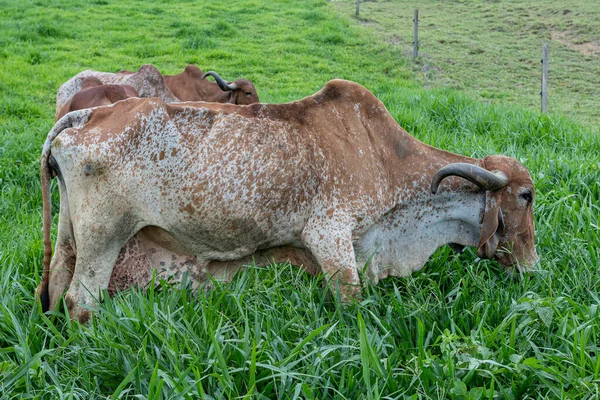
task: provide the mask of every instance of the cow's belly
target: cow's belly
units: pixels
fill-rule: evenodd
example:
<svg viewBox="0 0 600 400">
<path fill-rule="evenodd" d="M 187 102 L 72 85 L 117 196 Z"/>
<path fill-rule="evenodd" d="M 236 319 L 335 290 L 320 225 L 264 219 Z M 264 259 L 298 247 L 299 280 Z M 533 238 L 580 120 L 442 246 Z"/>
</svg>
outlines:
<svg viewBox="0 0 600 400">
<path fill-rule="evenodd" d="M 274 203 L 263 197 L 245 201 L 223 201 L 221 196 L 205 193 L 201 201 L 197 201 L 194 207 L 187 207 L 191 202 L 184 205 L 180 202 L 168 202 L 162 206 L 162 210 L 172 210 L 160 214 L 156 223 L 150 223 L 164 229 L 180 247 L 179 252 L 193 255 L 202 261 L 231 261 L 247 256 L 258 250 L 282 246 L 303 247 L 301 235 L 309 215 L 309 203 L 297 204 L 293 209 L 287 209 L 279 203 Z M 286 196 L 281 193 L 277 193 L 280 199 Z"/>
<path fill-rule="evenodd" d="M 133 286 L 146 287 L 152 283 L 155 270 L 157 278 L 173 282 L 180 282 L 185 275 L 194 288 L 206 286 L 213 279 L 224 281 L 230 281 L 237 271 L 248 265 L 264 266 L 273 263 L 283 263 L 287 262 L 301 267 L 311 274 L 316 275 L 320 270 L 311 253 L 307 249 L 291 246 L 279 246 L 258 250 L 237 259 L 226 261 L 211 260 L 206 262 L 199 261 L 198 257 L 186 252 L 181 244 L 171 235 L 161 228 L 153 227 L 146 227 L 141 230 L 128 241 L 122 249 L 111 276 L 108 290 L 112 295 L 117 290 L 123 290 Z"/>
</svg>

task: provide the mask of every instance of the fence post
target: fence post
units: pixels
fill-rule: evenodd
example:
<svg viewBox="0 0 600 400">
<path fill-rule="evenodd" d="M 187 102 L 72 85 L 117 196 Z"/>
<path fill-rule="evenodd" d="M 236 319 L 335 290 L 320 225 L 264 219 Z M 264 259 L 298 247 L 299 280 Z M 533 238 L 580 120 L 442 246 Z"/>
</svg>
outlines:
<svg viewBox="0 0 600 400">
<path fill-rule="evenodd" d="M 356 17 L 359 17 L 359 6 L 360 0 L 356 0 Z"/>
<path fill-rule="evenodd" d="M 415 60 L 418 56 L 418 10 L 415 10 L 414 13 L 414 21 L 413 19 L 414 25 L 414 31 L 413 50 L 413 57 Z"/>
<path fill-rule="evenodd" d="M 543 57 L 541 61 L 542 63 L 542 69 L 541 90 L 541 112 L 546 114 L 548 105 L 548 73 L 549 51 L 549 44 L 545 43 L 543 46 Z"/>
</svg>

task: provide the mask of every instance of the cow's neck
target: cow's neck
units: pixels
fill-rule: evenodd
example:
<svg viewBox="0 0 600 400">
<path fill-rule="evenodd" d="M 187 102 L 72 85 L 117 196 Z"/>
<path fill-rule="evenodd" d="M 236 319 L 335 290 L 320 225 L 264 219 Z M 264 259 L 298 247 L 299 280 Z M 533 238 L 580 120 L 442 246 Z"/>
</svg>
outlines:
<svg viewBox="0 0 600 400">
<path fill-rule="evenodd" d="M 364 265 L 370 260 L 368 268 L 369 278 L 376 281 L 389 275 L 398 276 L 405 276 L 422 267 L 437 248 L 449 243 L 455 243 L 466 246 L 477 246 L 480 234 L 482 213 L 485 203 L 485 194 L 470 191 L 465 193 L 455 192 L 445 192 L 435 196 L 425 194 L 404 205 L 399 205 L 383 216 L 379 222 L 373 225 L 355 245 L 356 254 L 359 267 Z"/>
<path fill-rule="evenodd" d="M 430 187 L 433 176 L 440 168 L 451 163 L 460 162 L 472 163 L 481 166 L 480 160 L 470 158 L 426 147 L 430 150 L 407 163 L 413 167 L 409 173 L 399 171 L 395 189 L 395 206 L 373 225 L 355 245 L 356 254 L 359 267 L 369 263 L 367 276 L 375 282 L 389 275 L 404 276 L 422 267 L 437 248 L 449 243 L 455 243 L 466 246 L 476 246 L 479 240 L 482 218 L 485 205 L 485 193 L 477 190 L 473 184 L 461 178 L 453 177 L 445 179 L 436 194 L 430 193 Z"/>
</svg>

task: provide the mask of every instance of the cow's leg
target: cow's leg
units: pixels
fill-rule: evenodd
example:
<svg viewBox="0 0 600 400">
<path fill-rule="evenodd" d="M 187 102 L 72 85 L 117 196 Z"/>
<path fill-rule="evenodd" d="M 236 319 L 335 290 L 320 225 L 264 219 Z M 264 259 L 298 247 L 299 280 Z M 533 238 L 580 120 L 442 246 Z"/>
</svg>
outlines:
<svg viewBox="0 0 600 400">
<path fill-rule="evenodd" d="M 302 233 L 302 240 L 306 247 L 311 251 L 321 268 L 332 290 L 339 289 L 341 300 L 345 302 L 349 302 L 360 297 L 361 288 L 352 240 L 351 219 L 338 216 L 335 218 L 322 215 L 310 217 Z"/>
<path fill-rule="evenodd" d="M 72 242 L 61 234 L 61 229 L 59 224 L 58 240 L 55 247 L 55 251 L 50 264 L 50 269 L 48 281 L 42 281 L 36 290 L 36 296 L 41 299 L 45 296 L 45 300 L 42 303 L 44 307 L 44 311 L 53 310 L 59 299 L 63 294 L 71 282 L 73 271 L 75 267 L 76 253 Z"/>
<path fill-rule="evenodd" d="M 49 309 L 52 310 L 56 305 L 61 297 L 69 286 L 71 282 L 76 261 L 76 255 L 74 247 L 71 242 L 68 243 L 61 241 L 56 244 L 55 253 L 50 265 L 50 271 L 48 287 L 49 303 Z"/>
<path fill-rule="evenodd" d="M 121 248 L 133 233 L 127 226 L 120 226 L 122 221 L 117 218 L 117 224 L 110 226 L 94 223 L 88 223 L 82 232 L 76 233 L 77 247 L 77 257 L 74 274 L 69 288 L 65 297 L 65 301 L 71 318 L 83 323 L 90 319 L 89 308 L 94 305 L 101 291 L 107 289 L 111 275 Z"/>
</svg>

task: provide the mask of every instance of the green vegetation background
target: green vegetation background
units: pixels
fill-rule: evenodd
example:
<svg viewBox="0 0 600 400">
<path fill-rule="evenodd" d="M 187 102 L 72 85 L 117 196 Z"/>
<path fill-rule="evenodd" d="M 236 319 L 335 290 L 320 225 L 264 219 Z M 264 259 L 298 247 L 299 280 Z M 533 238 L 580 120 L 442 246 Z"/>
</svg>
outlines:
<svg viewBox="0 0 600 400">
<path fill-rule="evenodd" d="M 0 1 L 0 399 L 41 398 L 283 398 L 451 398 L 456 399 L 591 398 L 599 395 L 599 214 L 600 141 L 589 112 L 585 126 L 556 114 L 544 115 L 514 106 L 484 104 L 440 82 L 428 83 L 401 50 L 382 39 L 382 33 L 351 18 L 352 1 L 341 5 L 320 0 L 292 1 L 192 1 L 72 0 Z M 189 63 L 220 72 L 227 80 L 243 76 L 254 81 L 263 102 L 285 102 L 312 94 L 334 77 L 358 81 L 375 93 L 404 128 L 428 144 L 473 157 L 502 153 L 516 158 L 528 166 L 538 189 L 535 210 L 538 253 L 542 256 L 541 271 L 531 277 L 511 280 L 495 263 L 478 259 L 471 250 L 457 257 L 446 247 L 438 250 L 423 270 L 409 277 L 390 279 L 363 291 L 364 300 L 345 309 L 327 298 L 322 282 L 286 265 L 247 269 L 229 285 L 219 285 L 212 291 L 195 295 L 188 289 L 164 283 L 144 293 L 133 289 L 101 303 L 90 325 L 72 324 L 59 310 L 45 317 L 34 304 L 33 291 L 40 278 L 42 256 L 41 209 L 38 162 L 41 145 L 53 124 L 56 88 L 85 68 L 104 71 L 133 70 L 145 63 L 155 64 L 163 73 L 178 73 Z M 465 81 L 478 75 L 463 71 L 457 80 Z M 54 189 L 55 225 L 59 199 Z M 582 105 L 588 101 L 588 92 L 580 94 Z"/>
</svg>

